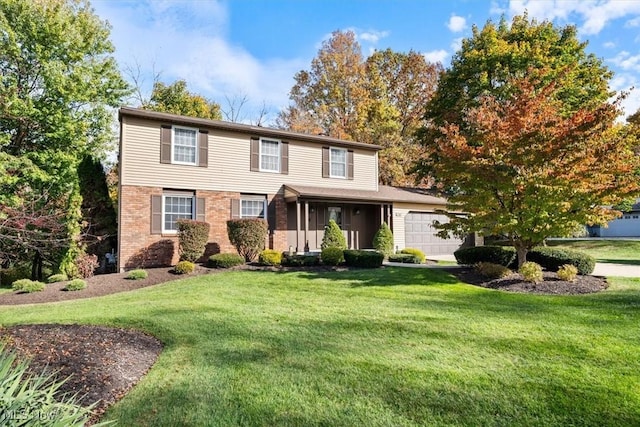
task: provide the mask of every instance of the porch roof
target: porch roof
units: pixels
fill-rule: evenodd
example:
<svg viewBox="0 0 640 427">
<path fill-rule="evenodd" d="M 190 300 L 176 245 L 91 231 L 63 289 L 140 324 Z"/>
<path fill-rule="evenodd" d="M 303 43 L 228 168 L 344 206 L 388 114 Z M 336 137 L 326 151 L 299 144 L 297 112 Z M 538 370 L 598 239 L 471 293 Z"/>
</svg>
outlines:
<svg viewBox="0 0 640 427">
<path fill-rule="evenodd" d="M 364 190 L 358 190 L 339 188 L 330 188 L 309 186 L 293 185 L 284 185 L 284 196 L 287 201 L 294 201 L 300 198 L 320 200 L 336 200 L 352 202 L 369 203 L 387 203 L 400 202 L 439 205 L 445 206 L 447 202 L 446 199 L 429 194 L 429 190 L 417 188 L 403 188 L 380 185 L 378 191 Z"/>
</svg>

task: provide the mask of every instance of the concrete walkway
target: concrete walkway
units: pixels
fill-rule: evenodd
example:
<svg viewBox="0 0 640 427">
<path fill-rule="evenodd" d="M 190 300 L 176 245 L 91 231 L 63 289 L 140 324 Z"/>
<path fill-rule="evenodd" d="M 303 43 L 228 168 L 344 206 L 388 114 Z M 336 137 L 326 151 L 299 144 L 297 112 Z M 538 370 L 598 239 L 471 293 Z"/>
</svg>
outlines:
<svg viewBox="0 0 640 427">
<path fill-rule="evenodd" d="M 629 277 L 636 278 L 640 277 L 640 265 L 615 264 L 613 263 L 596 263 L 594 271 L 592 274 L 596 276 L 615 277 Z M 393 263 L 386 263 L 390 265 L 408 267 L 419 267 L 442 268 L 453 267 L 450 265 L 424 265 Z M 428 260 L 433 260 L 450 261 L 455 262 L 455 257 L 452 255 L 436 255 L 432 256 L 428 256 Z"/>
</svg>

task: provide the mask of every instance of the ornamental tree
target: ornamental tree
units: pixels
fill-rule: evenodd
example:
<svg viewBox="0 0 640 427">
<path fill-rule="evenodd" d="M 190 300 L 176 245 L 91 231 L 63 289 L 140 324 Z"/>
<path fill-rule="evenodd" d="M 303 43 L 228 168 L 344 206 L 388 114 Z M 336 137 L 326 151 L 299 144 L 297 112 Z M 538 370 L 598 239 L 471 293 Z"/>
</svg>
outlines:
<svg viewBox="0 0 640 427">
<path fill-rule="evenodd" d="M 208 119 L 220 120 L 222 117 L 220 105 L 215 102 L 208 100 L 202 96 L 192 93 L 187 90 L 187 84 L 185 80 L 178 80 L 173 83 L 168 85 L 157 81 L 154 83 L 152 93 L 149 102 L 143 104 L 143 108 L 160 112 L 164 112 Z"/>
<path fill-rule="evenodd" d="M 509 98 L 490 94 L 478 98 L 478 106 L 465 112 L 462 117 L 462 124 L 448 123 L 440 129 L 441 134 L 429 147 L 436 156 L 426 159 L 440 184 L 450 190 L 449 207 L 451 211 L 467 212 L 468 216 L 452 216 L 450 223 L 439 225 L 441 237 L 451 232 L 461 235 L 471 232 L 506 236 L 517 250 L 519 267 L 525 262 L 528 250 L 542 243 L 548 237 L 565 235 L 580 225 L 602 223 L 614 218 L 619 212 L 608 208 L 624 198 L 637 194 L 640 187 L 637 173 L 640 163 L 633 150 L 633 144 L 612 125 L 619 112 L 618 105 L 606 102 L 585 104 L 584 108 L 569 113 L 557 93 L 565 89 L 554 82 L 548 83 L 548 72 L 538 70 L 529 77 L 507 80 L 512 92 Z"/>
</svg>

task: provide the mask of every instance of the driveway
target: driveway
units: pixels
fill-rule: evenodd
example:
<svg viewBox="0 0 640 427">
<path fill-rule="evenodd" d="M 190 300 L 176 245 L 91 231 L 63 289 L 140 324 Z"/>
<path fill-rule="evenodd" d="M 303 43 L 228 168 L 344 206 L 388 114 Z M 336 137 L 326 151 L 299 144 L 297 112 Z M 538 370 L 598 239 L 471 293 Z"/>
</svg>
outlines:
<svg viewBox="0 0 640 427">
<path fill-rule="evenodd" d="M 597 276 L 614 277 L 629 277 L 640 278 L 640 265 L 633 265 L 609 263 L 596 263 L 594 271 L 592 274 Z M 429 256 L 428 259 L 432 260 L 455 261 L 455 257 L 452 255 L 436 255 L 434 256 Z"/>
</svg>

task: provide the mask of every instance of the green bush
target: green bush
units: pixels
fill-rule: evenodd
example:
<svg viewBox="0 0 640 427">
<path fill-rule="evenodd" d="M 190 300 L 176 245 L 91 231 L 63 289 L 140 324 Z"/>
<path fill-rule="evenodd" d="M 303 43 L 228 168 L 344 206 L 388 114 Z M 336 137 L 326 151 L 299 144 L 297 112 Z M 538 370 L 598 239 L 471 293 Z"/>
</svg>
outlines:
<svg viewBox="0 0 640 427">
<path fill-rule="evenodd" d="M 17 280 L 31 277 L 31 269 L 29 265 L 24 264 L 20 264 L 4 269 L 0 269 L 0 285 L 4 286 L 9 287 Z"/>
<path fill-rule="evenodd" d="M 90 418 L 94 405 L 85 408 L 77 402 L 76 397 L 61 393 L 60 388 L 65 380 L 60 381 L 55 378 L 53 374 L 48 375 L 44 372 L 36 375 L 29 373 L 28 361 L 19 359 L 14 352 L 6 350 L 4 342 L 0 344 L 0 425 L 7 426 L 59 426 L 82 427 Z M 100 423 L 93 426 L 103 426 L 107 423 Z"/>
<path fill-rule="evenodd" d="M 76 291 L 84 289 L 88 286 L 85 280 L 81 279 L 74 279 L 69 282 L 66 285 L 63 289 L 63 290 L 68 291 Z"/>
<path fill-rule="evenodd" d="M 557 275 L 560 280 L 571 282 L 575 281 L 578 273 L 578 269 L 574 265 L 566 264 L 558 268 Z"/>
<path fill-rule="evenodd" d="M 265 247 L 265 242 L 268 235 L 268 226 L 266 221 L 262 219 L 252 218 L 230 220 L 227 222 L 227 231 L 230 242 L 236 249 L 238 253 L 243 257 L 246 262 L 252 262 L 257 256 Z"/>
<path fill-rule="evenodd" d="M 13 282 L 12 287 L 13 290 L 16 291 L 28 293 L 37 292 L 43 291 L 45 288 L 45 284 L 41 282 L 28 279 L 20 279 Z"/>
<path fill-rule="evenodd" d="M 565 249 L 546 247 L 537 247 L 528 252 L 527 259 L 539 264 L 547 270 L 552 271 L 557 271 L 563 265 L 569 264 L 575 266 L 581 275 L 588 275 L 592 273 L 595 267 L 595 258 L 589 255 L 579 251 L 569 249 Z"/>
<path fill-rule="evenodd" d="M 144 279 L 148 277 L 148 272 L 143 269 L 135 269 L 130 271 L 129 271 L 127 275 L 126 274 L 125 279 L 132 280 L 140 280 Z"/>
<path fill-rule="evenodd" d="M 381 226 L 376 233 L 373 239 L 373 247 L 378 251 L 382 253 L 387 257 L 394 253 L 394 239 L 393 234 L 386 222 L 383 222 Z"/>
<path fill-rule="evenodd" d="M 347 249 L 346 239 L 342 231 L 338 225 L 334 220 L 330 220 L 328 226 L 325 227 L 324 233 L 321 245 L 321 249 L 325 249 L 330 247 L 334 247 L 339 248 L 343 250 Z"/>
<path fill-rule="evenodd" d="M 426 260 L 426 256 L 422 250 L 415 248 L 405 248 L 400 251 L 401 254 L 410 254 L 415 256 L 419 259 L 419 263 L 424 263 Z"/>
<path fill-rule="evenodd" d="M 393 254 L 389 255 L 388 260 L 389 261 L 391 262 L 404 263 L 421 264 L 422 263 L 419 257 L 413 254 L 404 253 L 401 253 L 397 254 Z"/>
<path fill-rule="evenodd" d="M 54 283 L 66 281 L 68 280 L 67 274 L 56 274 L 52 275 L 47 278 L 47 283 Z"/>
<path fill-rule="evenodd" d="M 344 256 L 346 265 L 353 267 L 368 268 L 377 268 L 383 265 L 384 258 L 384 254 L 376 251 L 350 250 L 344 250 Z"/>
<path fill-rule="evenodd" d="M 489 278 L 494 279 L 503 278 L 513 273 L 509 268 L 499 264 L 495 264 L 486 262 L 481 262 L 474 265 L 474 270 L 479 274 L 483 276 Z"/>
<path fill-rule="evenodd" d="M 180 261 L 174 266 L 173 271 L 176 274 L 188 274 L 192 273 L 195 269 L 195 265 L 193 262 L 187 261 Z"/>
<path fill-rule="evenodd" d="M 516 252 L 513 247 L 497 246 L 478 246 L 458 249 L 454 253 L 457 263 L 463 265 L 474 265 L 480 262 L 486 262 L 506 266 L 510 266 L 516 258 Z"/>
<path fill-rule="evenodd" d="M 336 247 L 328 247 L 323 249 L 320 256 L 321 262 L 325 265 L 332 266 L 336 266 L 344 262 L 344 258 L 343 249 Z"/>
<path fill-rule="evenodd" d="M 282 261 L 282 256 L 283 258 L 282 252 L 270 249 L 266 249 L 260 253 L 259 258 L 259 263 L 262 265 L 273 266 L 277 266 L 281 265 Z"/>
<path fill-rule="evenodd" d="M 209 223 L 199 221 L 184 219 L 177 220 L 179 246 L 180 260 L 194 262 L 201 258 L 204 254 L 209 234 L 210 227 Z"/>
<path fill-rule="evenodd" d="M 208 262 L 208 266 L 214 268 L 230 268 L 236 266 L 241 265 L 245 263 L 245 259 L 238 254 L 230 253 L 220 253 L 211 256 Z"/>
<path fill-rule="evenodd" d="M 542 267 L 538 264 L 534 262 L 529 261 L 522 264 L 518 271 L 526 281 L 536 283 L 543 281 L 543 276 Z"/>
<path fill-rule="evenodd" d="M 302 255 L 295 254 L 291 255 L 287 253 L 283 254 L 282 263 L 283 266 L 294 267 L 300 267 L 315 266 L 320 263 L 320 257 L 317 255 L 308 255 L 300 254 Z"/>
</svg>

